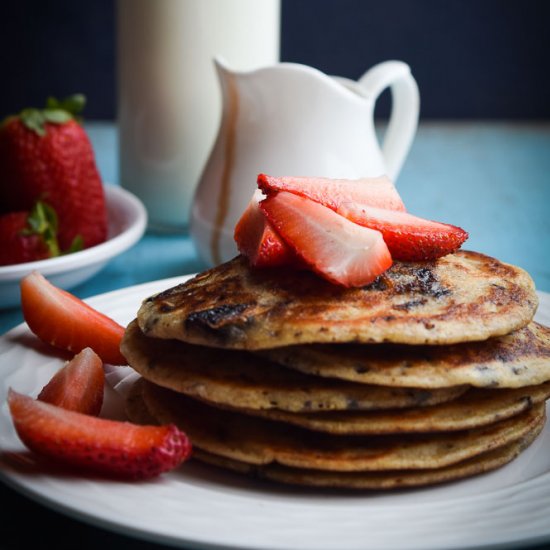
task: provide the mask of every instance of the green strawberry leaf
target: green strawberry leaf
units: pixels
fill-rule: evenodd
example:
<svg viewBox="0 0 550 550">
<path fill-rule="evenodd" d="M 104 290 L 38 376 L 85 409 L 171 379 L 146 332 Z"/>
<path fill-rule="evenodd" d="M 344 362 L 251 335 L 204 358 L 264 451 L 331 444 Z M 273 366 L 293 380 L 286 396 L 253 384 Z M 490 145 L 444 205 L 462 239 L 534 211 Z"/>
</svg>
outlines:
<svg viewBox="0 0 550 550">
<path fill-rule="evenodd" d="M 20 114 L 20 118 L 24 125 L 28 128 L 36 133 L 40 136 L 44 136 L 46 132 L 45 129 L 45 124 L 46 120 L 41 110 L 32 108 L 28 108 L 23 110 Z"/>
<path fill-rule="evenodd" d="M 57 240 L 58 222 L 57 214 L 53 208 L 45 202 L 37 201 L 33 207 L 27 219 L 28 227 L 21 232 L 25 235 L 41 235 L 50 253 L 51 257 L 59 256 L 60 252 L 59 245 Z"/>
<path fill-rule="evenodd" d="M 61 100 L 51 97 L 47 98 L 45 109 L 28 108 L 23 110 L 19 115 L 21 120 L 25 126 L 37 134 L 42 137 L 46 134 L 46 123 L 59 124 L 64 124 L 73 119 L 79 122 L 83 121 L 79 115 L 84 108 L 86 101 L 85 95 L 79 94 L 74 94 Z"/>
<path fill-rule="evenodd" d="M 84 249 L 84 241 L 81 235 L 75 236 L 71 244 L 67 250 L 61 251 L 59 245 L 57 238 L 58 228 L 58 217 L 53 207 L 43 201 L 39 200 L 34 205 L 27 219 L 27 227 L 20 232 L 24 235 L 40 235 L 47 247 L 50 253 L 50 257 L 54 257 L 80 251 Z"/>
<path fill-rule="evenodd" d="M 66 111 L 75 118 L 78 115 L 82 113 L 86 103 L 86 97 L 82 94 L 74 94 L 61 100 L 53 97 L 49 97 L 46 102 L 46 109 L 60 109 Z"/>
<path fill-rule="evenodd" d="M 48 122 L 58 124 L 62 124 L 69 121 L 73 118 L 71 114 L 65 110 L 61 109 L 47 108 L 42 111 L 44 119 Z"/>
<path fill-rule="evenodd" d="M 69 248 L 62 253 L 64 254 L 68 254 L 80 251 L 84 249 L 84 242 L 83 237 L 79 234 L 74 237 L 74 238 Z"/>
</svg>

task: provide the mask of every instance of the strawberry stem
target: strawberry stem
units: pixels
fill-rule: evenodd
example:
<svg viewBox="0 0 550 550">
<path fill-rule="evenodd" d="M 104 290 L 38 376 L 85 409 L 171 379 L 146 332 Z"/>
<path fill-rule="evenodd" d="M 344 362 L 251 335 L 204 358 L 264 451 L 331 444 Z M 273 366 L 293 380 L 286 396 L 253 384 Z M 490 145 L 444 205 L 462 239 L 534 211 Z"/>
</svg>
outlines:
<svg viewBox="0 0 550 550">
<path fill-rule="evenodd" d="M 53 97 L 48 97 L 46 104 L 46 110 L 62 110 L 67 112 L 75 118 L 82 113 L 86 103 L 86 97 L 82 94 L 74 94 L 61 100 L 59 100 Z"/>
<path fill-rule="evenodd" d="M 83 110 L 86 102 L 85 96 L 81 94 L 74 94 L 61 100 L 51 97 L 47 98 L 45 109 L 27 108 L 20 112 L 19 117 L 25 126 L 37 134 L 42 137 L 46 134 L 46 123 L 59 124 L 63 124 L 71 120 L 75 120 L 81 122 L 80 114 Z"/>
<path fill-rule="evenodd" d="M 69 247 L 69 248 L 64 251 L 63 252 L 64 255 L 67 254 L 80 251 L 84 249 L 84 241 L 82 235 L 78 234 L 73 238 L 73 239 Z"/>
<path fill-rule="evenodd" d="M 28 235 L 40 235 L 48 249 L 52 258 L 61 254 L 57 238 L 58 223 L 56 211 L 51 206 L 46 203 L 38 200 L 33 207 L 27 219 L 27 223 L 28 227 L 23 230 L 21 234 Z"/>
</svg>

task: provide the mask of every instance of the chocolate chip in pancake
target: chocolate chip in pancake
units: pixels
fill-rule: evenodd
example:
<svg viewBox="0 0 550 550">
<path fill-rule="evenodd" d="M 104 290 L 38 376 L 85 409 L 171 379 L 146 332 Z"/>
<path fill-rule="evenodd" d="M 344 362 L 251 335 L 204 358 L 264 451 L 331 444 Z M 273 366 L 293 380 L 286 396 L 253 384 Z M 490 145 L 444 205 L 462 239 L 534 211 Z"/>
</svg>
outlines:
<svg viewBox="0 0 550 550">
<path fill-rule="evenodd" d="M 475 252 L 460 251 L 431 262 L 404 263 L 398 261 L 383 275 L 367 287 L 347 289 L 333 285 L 309 272 L 286 269 L 252 270 L 244 258 L 238 257 L 201 274 L 183 284 L 145 300 L 138 313 L 139 324 L 144 333 L 152 337 L 184 340 L 191 343 L 225 348 L 262 349 L 295 344 L 355 342 L 362 343 L 444 344 L 480 340 L 509 333 L 526 325 L 533 317 L 537 304 L 533 281 L 526 272 L 519 268 Z"/>
</svg>

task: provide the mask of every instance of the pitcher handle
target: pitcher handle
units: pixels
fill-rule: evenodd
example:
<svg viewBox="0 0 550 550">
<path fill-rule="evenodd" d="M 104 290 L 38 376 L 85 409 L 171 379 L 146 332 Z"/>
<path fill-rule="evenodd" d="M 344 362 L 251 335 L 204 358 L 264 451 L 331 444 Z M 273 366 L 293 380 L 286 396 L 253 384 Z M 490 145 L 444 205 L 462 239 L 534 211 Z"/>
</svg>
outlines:
<svg viewBox="0 0 550 550">
<path fill-rule="evenodd" d="M 382 145 L 382 153 L 385 161 L 386 171 L 389 178 L 395 182 L 412 144 L 418 124 L 420 98 L 417 84 L 411 73 L 410 68 L 406 63 L 399 61 L 387 61 L 376 65 L 369 70 L 359 79 L 359 83 L 363 89 L 375 101 L 385 88 L 391 86 L 392 106 L 389 122 Z"/>
</svg>

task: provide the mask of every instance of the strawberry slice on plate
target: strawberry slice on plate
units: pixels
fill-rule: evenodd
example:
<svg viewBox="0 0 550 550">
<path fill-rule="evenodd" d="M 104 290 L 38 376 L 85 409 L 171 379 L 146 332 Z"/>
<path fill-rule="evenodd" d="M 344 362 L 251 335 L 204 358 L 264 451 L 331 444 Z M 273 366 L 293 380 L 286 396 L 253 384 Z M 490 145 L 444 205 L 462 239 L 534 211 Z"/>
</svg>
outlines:
<svg viewBox="0 0 550 550">
<path fill-rule="evenodd" d="M 405 207 L 392 181 L 386 176 L 352 180 L 344 179 L 334 179 L 318 177 L 275 177 L 264 174 L 260 174 L 257 179 L 258 187 L 267 195 L 281 191 L 285 191 L 308 198 L 336 211 L 341 204 L 350 202 L 394 210 L 405 211 Z"/>
<path fill-rule="evenodd" d="M 92 348 L 101 358 L 104 362 L 116 365 L 127 364 L 126 360 L 122 355 L 119 348 L 124 331 L 123 327 L 110 318 L 94 309 L 72 294 L 51 284 L 39 272 L 33 272 L 22 279 L 20 284 L 21 290 L 21 302 L 24 318 L 32 332 L 44 342 L 58 348 L 78 353 L 86 347 Z"/>
<path fill-rule="evenodd" d="M 191 454 L 191 445 L 187 436 L 174 425 L 158 426 L 140 426 L 129 423 L 102 419 L 63 409 L 54 405 L 33 399 L 10 389 L 8 395 L 8 402 L 15 428 L 21 440 L 27 447 L 38 455 L 82 469 L 132 479 L 147 479 L 179 466 Z"/>
<path fill-rule="evenodd" d="M 52 404 L 65 409 L 94 416 L 99 415 L 103 402 L 105 376 L 101 359 L 91 348 L 85 348 L 57 372 L 46 386 L 42 390 L 38 396 L 38 400 Z"/>
<path fill-rule="evenodd" d="M 258 203 L 265 197 L 260 190 L 256 190 L 250 202 L 235 227 L 234 238 L 240 253 L 248 258 L 252 266 L 259 268 L 299 264 L 299 259 L 293 251 L 278 234 L 271 224 L 265 217 Z"/>
<path fill-rule="evenodd" d="M 260 207 L 278 232 L 311 269 L 329 281 L 348 287 L 356 287 L 368 284 L 392 265 L 392 259 L 380 232 L 357 225 L 322 205 L 309 199 L 283 191 L 270 196 L 260 203 Z"/>
<path fill-rule="evenodd" d="M 468 233 L 459 227 L 452 225 L 428 220 L 414 216 L 408 213 L 366 206 L 355 203 L 343 203 L 338 207 L 337 212 L 346 218 L 358 224 L 381 232 L 393 258 L 402 261 L 416 261 L 433 260 L 455 251 L 461 246 L 468 237 Z"/>
</svg>

